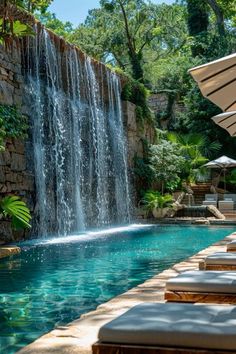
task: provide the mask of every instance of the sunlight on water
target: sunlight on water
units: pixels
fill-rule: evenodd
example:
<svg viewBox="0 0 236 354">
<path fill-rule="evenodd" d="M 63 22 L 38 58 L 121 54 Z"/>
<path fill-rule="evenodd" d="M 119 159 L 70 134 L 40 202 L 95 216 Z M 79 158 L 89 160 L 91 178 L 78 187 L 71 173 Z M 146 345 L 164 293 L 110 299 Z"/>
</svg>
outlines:
<svg viewBox="0 0 236 354">
<path fill-rule="evenodd" d="M 58 236 L 54 238 L 46 239 L 33 240 L 24 242 L 23 245 L 27 244 L 28 245 L 32 244 L 35 245 L 44 245 L 66 243 L 79 242 L 91 240 L 95 240 L 97 238 L 105 237 L 114 234 L 116 234 L 138 230 L 144 230 L 148 228 L 155 227 L 154 225 L 150 224 L 140 225 L 142 224 L 132 224 L 130 225 L 111 228 L 105 229 L 101 229 L 94 231 L 88 231 L 83 233 L 79 233 L 75 235 L 69 235 L 62 237 L 58 237 Z"/>
</svg>

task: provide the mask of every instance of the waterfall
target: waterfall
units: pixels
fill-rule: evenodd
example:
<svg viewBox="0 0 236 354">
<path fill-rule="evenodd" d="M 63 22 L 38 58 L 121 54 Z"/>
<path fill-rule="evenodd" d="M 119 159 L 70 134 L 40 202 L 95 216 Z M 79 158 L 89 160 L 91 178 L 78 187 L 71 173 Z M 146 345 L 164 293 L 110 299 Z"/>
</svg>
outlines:
<svg viewBox="0 0 236 354">
<path fill-rule="evenodd" d="M 36 37 L 27 39 L 24 44 L 25 92 L 25 101 L 31 118 L 35 176 L 36 186 L 36 221 L 36 228 L 38 235 L 42 236 L 51 234 L 64 235 L 83 230 L 89 227 L 128 222 L 130 217 L 129 185 L 127 168 L 125 135 L 123 129 L 122 111 L 120 98 L 121 86 L 119 77 L 101 64 L 96 63 L 82 53 L 76 48 L 55 37 L 40 25 L 36 25 Z"/>
</svg>

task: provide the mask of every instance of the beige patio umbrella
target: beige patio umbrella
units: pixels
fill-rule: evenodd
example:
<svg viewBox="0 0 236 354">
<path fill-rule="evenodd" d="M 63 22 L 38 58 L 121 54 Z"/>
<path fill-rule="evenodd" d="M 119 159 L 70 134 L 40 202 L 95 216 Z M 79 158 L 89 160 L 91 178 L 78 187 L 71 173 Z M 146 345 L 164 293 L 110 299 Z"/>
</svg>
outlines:
<svg viewBox="0 0 236 354">
<path fill-rule="evenodd" d="M 228 131 L 229 134 L 234 137 L 235 135 L 236 137 L 236 111 L 231 111 L 233 112 L 227 112 L 217 115 L 213 117 L 212 118 L 213 121 L 222 128 Z"/>
<path fill-rule="evenodd" d="M 224 183 L 224 191 L 226 191 L 226 172 L 228 168 L 236 167 L 236 160 L 232 159 L 227 156 L 224 155 L 220 157 L 205 164 L 204 167 L 215 169 L 215 168 L 220 169 L 221 169 L 221 174 L 223 171 Z"/>
<path fill-rule="evenodd" d="M 194 79 L 198 84 L 203 96 L 207 98 L 218 106 L 224 111 L 236 111 L 236 53 L 211 62 L 188 70 Z"/>
</svg>

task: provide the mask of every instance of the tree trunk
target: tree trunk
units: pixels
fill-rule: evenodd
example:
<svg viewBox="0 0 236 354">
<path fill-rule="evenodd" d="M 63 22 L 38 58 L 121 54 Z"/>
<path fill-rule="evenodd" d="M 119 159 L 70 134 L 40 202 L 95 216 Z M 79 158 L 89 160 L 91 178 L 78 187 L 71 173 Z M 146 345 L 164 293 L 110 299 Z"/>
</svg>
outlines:
<svg viewBox="0 0 236 354">
<path fill-rule="evenodd" d="M 224 16 L 223 12 L 219 5 L 218 5 L 216 0 L 206 0 L 209 5 L 212 9 L 216 17 L 216 22 L 218 30 L 219 35 L 224 36 L 225 34 Z"/>
<path fill-rule="evenodd" d="M 136 53 L 134 40 L 133 39 L 131 34 L 129 28 L 128 20 L 124 5 L 123 5 L 122 1 L 118 1 L 119 4 L 123 15 L 124 20 L 125 30 L 127 38 L 128 53 L 130 58 L 133 75 L 134 79 L 139 80 L 137 81 L 143 82 L 143 70 L 141 62 L 141 57 L 140 53 Z"/>
<path fill-rule="evenodd" d="M 209 21 L 206 0 L 187 0 L 187 7 L 188 31 L 190 36 L 197 37 L 200 35 L 206 34 L 208 30 Z M 204 55 L 205 51 L 205 49 L 198 37 L 196 39 L 191 47 L 191 49 L 193 57 L 199 56 L 200 55 Z"/>
<path fill-rule="evenodd" d="M 136 53 L 130 53 L 129 51 L 129 54 L 131 62 L 132 70 L 134 79 L 142 83 L 143 83 L 143 74 L 144 76 L 141 60 L 140 55 Z"/>
</svg>

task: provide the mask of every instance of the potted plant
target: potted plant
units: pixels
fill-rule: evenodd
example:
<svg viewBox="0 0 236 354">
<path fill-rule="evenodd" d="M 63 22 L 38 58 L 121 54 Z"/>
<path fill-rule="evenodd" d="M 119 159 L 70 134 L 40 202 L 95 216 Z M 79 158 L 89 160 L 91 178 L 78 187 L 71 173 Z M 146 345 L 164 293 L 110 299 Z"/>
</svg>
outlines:
<svg viewBox="0 0 236 354">
<path fill-rule="evenodd" d="M 172 196 L 170 194 L 166 194 L 162 195 L 160 192 L 151 190 L 146 192 L 142 200 L 146 208 L 147 209 L 152 212 L 153 216 L 156 218 L 161 218 L 165 217 L 168 211 L 172 206 L 173 200 Z"/>
</svg>

